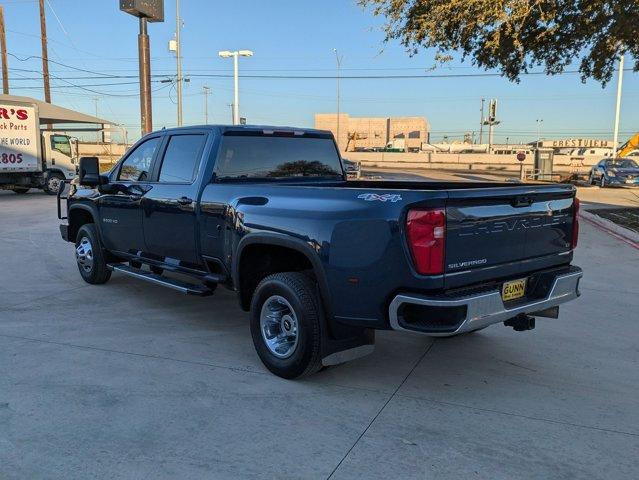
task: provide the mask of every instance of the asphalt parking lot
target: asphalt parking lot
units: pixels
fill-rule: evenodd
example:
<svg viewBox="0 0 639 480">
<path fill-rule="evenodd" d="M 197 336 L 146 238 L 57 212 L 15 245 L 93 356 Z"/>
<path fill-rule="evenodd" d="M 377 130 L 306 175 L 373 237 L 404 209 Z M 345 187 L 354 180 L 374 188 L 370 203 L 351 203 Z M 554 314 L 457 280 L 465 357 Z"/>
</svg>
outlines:
<svg viewBox="0 0 639 480">
<path fill-rule="evenodd" d="M 574 262 L 585 270 L 581 299 L 562 307 L 559 320 L 539 319 L 535 331 L 519 333 L 500 325 L 460 338 L 434 340 L 410 334 L 380 331 L 373 355 L 323 372 L 303 381 L 285 381 L 265 371 L 253 349 L 246 314 L 239 309 L 233 294 L 220 288 L 212 298 L 187 297 L 115 274 L 105 286 L 88 286 L 77 273 L 72 246 L 60 240 L 54 198 L 36 192 L 22 197 L 0 192 L 0 479 L 176 479 L 229 478 L 380 479 L 467 478 L 490 479 L 540 478 L 639 479 L 639 251 L 582 222 L 580 244 Z"/>
</svg>

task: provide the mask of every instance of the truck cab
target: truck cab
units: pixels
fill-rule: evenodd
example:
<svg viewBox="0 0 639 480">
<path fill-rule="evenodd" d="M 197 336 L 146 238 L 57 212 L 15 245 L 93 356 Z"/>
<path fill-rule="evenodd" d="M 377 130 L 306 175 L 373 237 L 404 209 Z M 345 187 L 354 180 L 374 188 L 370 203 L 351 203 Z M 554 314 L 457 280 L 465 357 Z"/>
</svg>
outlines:
<svg viewBox="0 0 639 480">
<path fill-rule="evenodd" d="M 65 134 L 54 131 L 44 130 L 42 133 L 42 155 L 44 175 L 43 181 L 45 191 L 53 193 L 57 193 L 61 182 L 75 178 L 77 170 L 76 166 L 77 162 L 77 140 Z"/>
</svg>

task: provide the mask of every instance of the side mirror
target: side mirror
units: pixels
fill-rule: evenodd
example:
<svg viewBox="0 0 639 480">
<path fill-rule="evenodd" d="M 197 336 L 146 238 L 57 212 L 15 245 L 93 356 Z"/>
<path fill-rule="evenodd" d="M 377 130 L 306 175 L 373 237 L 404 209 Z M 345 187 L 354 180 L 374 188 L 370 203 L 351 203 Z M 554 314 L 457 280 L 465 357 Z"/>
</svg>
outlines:
<svg viewBox="0 0 639 480">
<path fill-rule="evenodd" d="M 85 186 L 94 187 L 108 183 L 108 177 L 100 175 L 99 166 L 99 161 L 98 157 L 81 157 L 79 163 L 79 184 Z"/>
</svg>

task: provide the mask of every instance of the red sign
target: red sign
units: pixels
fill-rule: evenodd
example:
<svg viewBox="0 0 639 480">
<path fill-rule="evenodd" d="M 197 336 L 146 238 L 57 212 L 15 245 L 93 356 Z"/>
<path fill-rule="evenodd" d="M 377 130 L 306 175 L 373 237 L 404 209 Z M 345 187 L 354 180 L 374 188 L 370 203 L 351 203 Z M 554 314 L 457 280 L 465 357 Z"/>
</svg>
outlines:
<svg viewBox="0 0 639 480">
<path fill-rule="evenodd" d="M 516 156 L 517 160 L 521 162 L 525 161 L 526 157 L 526 156 L 525 152 L 521 151 L 519 152 L 518 152 Z"/>
</svg>

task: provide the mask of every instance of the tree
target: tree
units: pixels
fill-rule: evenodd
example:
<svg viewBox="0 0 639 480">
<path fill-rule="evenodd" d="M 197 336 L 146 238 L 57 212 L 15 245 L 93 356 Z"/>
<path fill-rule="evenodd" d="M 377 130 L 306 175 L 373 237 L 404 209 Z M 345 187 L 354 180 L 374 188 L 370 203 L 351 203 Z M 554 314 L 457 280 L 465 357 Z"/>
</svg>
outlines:
<svg viewBox="0 0 639 480">
<path fill-rule="evenodd" d="M 519 81 L 520 76 L 536 66 L 543 66 L 545 72 L 552 75 L 564 72 L 568 66 L 578 62 L 582 80 L 592 78 L 605 85 L 613 75 L 619 55 L 625 53 L 632 57 L 634 71 L 639 70 L 639 0 L 358 0 L 362 6 L 371 7 L 374 14 L 386 16 L 386 40 L 400 40 L 412 56 L 421 48 L 435 48 L 437 59 L 450 60 L 452 53 L 457 52 L 477 66 L 486 69 L 499 69 L 503 75 L 512 81 Z"/>
</svg>

